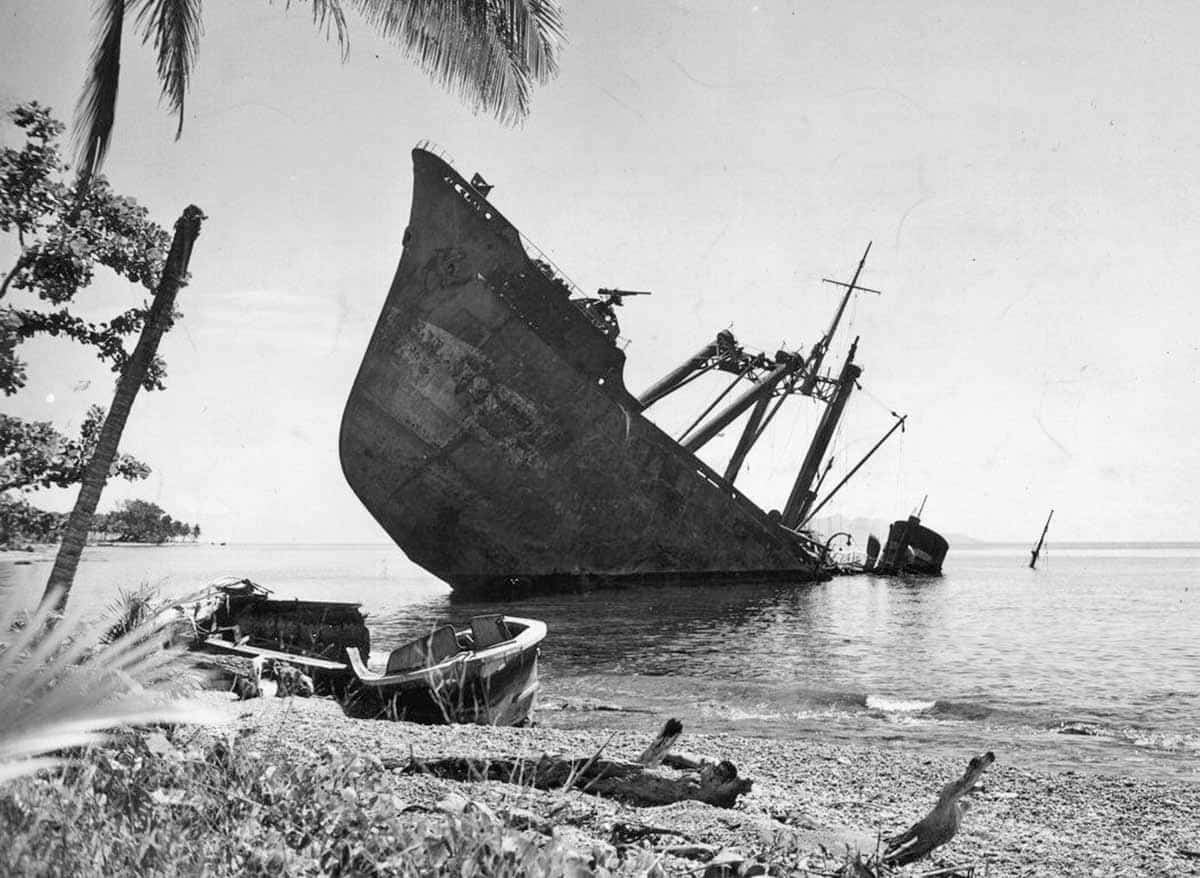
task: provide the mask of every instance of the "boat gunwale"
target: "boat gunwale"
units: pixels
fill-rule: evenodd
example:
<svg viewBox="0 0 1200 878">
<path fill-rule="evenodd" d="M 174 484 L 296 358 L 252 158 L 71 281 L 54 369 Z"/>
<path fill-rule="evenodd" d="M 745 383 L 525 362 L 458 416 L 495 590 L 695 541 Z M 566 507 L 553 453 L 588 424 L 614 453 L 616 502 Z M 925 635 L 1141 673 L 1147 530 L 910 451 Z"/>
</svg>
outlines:
<svg viewBox="0 0 1200 878">
<path fill-rule="evenodd" d="M 464 650 L 434 665 L 390 675 L 369 670 L 362 658 L 360 649 L 348 646 L 346 650 L 351 670 L 361 684 L 375 687 L 392 686 L 402 686 L 406 684 L 427 684 L 433 677 L 443 677 L 448 670 L 457 669 L 464 673 L 467 667 L 473 664 L 483 665 L 487 662 L 522 654 L 536 648 L 547 635 L 547 625 L 544 621 L 504 615 L 504 623 L 525 626 L 514 637 L 482 650 Z"/>
</svg>

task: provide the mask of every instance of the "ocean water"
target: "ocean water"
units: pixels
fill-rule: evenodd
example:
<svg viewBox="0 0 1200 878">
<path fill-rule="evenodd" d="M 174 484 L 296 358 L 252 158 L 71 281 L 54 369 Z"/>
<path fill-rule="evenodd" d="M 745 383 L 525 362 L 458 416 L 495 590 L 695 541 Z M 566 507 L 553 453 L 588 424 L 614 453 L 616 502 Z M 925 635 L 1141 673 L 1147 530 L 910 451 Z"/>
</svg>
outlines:
<svg viewBox="0 0 1200 878">
<path fill-rule="evenodd" d="M 498 609 L 545 620 L 550 630 L 542 651 L 543 694 L 537 721 L 548 725 L 644 728 L 649 736 L 664 716 L 679 716 L 686 728 L 782 738 L 863 739 L 967 755 L 988 748 L 1008 763 L 1200 781 L 1200 550 L 1200 545 L 1050 548 L 1035 572 L 1028 569 L 1025 547 L 952 548 L 943 578 L 889 579 L 859 576 L 808 585 L 652 587 L 533 597 L 503 605 L 463 601 L 392 547 L 329 545 L 213 545 L 87 549 L 72 599 L 81 610 L 98 614 L 120 589 L 147 582 L 182 593 L 222 575 L 247 576 L 285 596 L 363 602 L 376 652 L 386 650 L 438 623 Z M 50 564 L 0 561 L 0 601 L 35 604 Z"/>
</svg>

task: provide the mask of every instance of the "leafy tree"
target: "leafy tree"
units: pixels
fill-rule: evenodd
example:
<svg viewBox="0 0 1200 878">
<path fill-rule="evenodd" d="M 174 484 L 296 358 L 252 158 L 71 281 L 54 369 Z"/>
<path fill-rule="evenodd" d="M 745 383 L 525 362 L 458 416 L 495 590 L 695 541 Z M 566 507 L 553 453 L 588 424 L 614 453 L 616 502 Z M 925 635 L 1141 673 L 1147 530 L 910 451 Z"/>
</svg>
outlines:
<svg viewBox="0 0 1200 878">
<path fill-rule="evenodd" d="M 345 59 L 349 46 L 344 6 L 356 12 L 371 29 L 397 44 L 402 52 L 443 87 L 456 92 L 475 112 L 485 111 L 509 125 L 528 115 L 532 84 L 546 82 L 557 73 L 557 56 L 564 32 L 558 0 L 309 0 L 315 25 L 327 35 L 334 33 Z M 77 111 L 80 140 L 79 171 L 84 180 L 99 168 L 107 151 L 115 118 L 123 35 L 126 17 L 132 18 L 144 44 L 151 43 L 157 57 L 157 71 L 163 101 L 178 118 L 177 139 L 182 131 L 184 106 L 202 35 L 201 0 L 95 0 L 98 27 L 89 72 Z"/>
<path fill-rule="evenodd" d="M 57 431 L 49 422 L 23 420 L 0 413 L 0 492 L 15 490 L 26 491 L 50 487 L 68 487 L 79 483 L 87 463 L 95 451 L 100 427 L 106 415 L 103 407 L 92 405 L 86 414 L 77 439 L 69 439 Z M 110 466 L 109 477 L 117 476 L 132 481 L 144 479 L 152 472 L 149 466 L 129 454 L 119 454 Z"/>
<path fill-rule="evenodd" d="M 94 278 L 96 266 L 103 266 L 150 292 L 158 284 L 170 241 L 167 231 L 149 220 L 147 210 L 132 199 L 114 194 L 104 177 L 95 177 L 87 187 L 70 180 L 58 146 L 63 127 L 44 106 L 31 102 L 19 106 L 8 115 L 25 136 L 24 147 L 0 149 L 0 232 L 15 236 L 19 251 L 15 263 L 0 282 L 0 301 L 11 292 L 25 291 L 34 301 L 24 307 L 7 304 L 0 307 L 0 388 L 9 396 L 26 384 L 25 364 L 18 357 L 17 346 L 34 335 L 65 336 L 95 348 L 97 355 L 119 373 L 128 360 L 124 339 L 142 329 L 149 309 L 144 301 L 100 323 L 82 320 L 67 307 Z M 147 389 L 161 389 L 165 372 L 163 362 L 155 358 L 143 383 Z"/>
<path fill-rule="evenodd" d="M 32 506 L 25 497 L 19 496 L 0 494 L 0 546 L 11 546 L 20 544 L 53 542 L 59 538 L 66 519 L 64 514 L 45 511 Z"/>
<path fill-rule="evenodd" d="M 125 501 L 115 510 L 107 515 L 107 527 L 119 542 L 140 542 L 161 543 L 172 539 L 178 535 L 180 527 L 191 527 L 177 522 L 158 505 L 149 501 L 135 499 Z"/>
<path fill-rule="evenodd" d="M 0 298 L 12 290 L 24 290 L 53 305 L 65 305 L 92 280 L 96 263 L 152 291 L 154 299 L 100 324 L 85 322 L 63 307 L 56 311 L 5 306 L 0 310 L 0 387 L 11 394 L 24 384 L 24 366 L 15 354 L 18 343 L 36 333 L 62 334 L 95 347 L 101 359 L 110 361 L 119 378 L 112 403 L 94 435 L 94 451 L 79 473 L 80 491 L 65 528 L 44 595 L 63 610 L 102 490 L 115 464 L 120 467 L 118 445 L 139 388 L 161 388 L 165 369 L 156 352 L 162 335 L 174 324 L 176 295 L 185 283 L 191 252 L 204 215 L 194 205 L 184 210 L 168 246 L 167 235 L 134 200 L 113 194 L 103 177 L 65 182 L 66 167 L 58 153 L 58 140 L 63 128 L 45 108 L 31 102 L 12 111 L 12 121 L 27 135 L 24 149 L 0 149 L 0 231 L 16 235 L 19 253 L 15 264 L 0 283 Z M 125 351 L 124 336 L 139 333 L 133 351 Z"/>
<path fill-rule="evenodd" d="M 192 537 L 193 541 L 198 540 L 201 534 L 201 529 L 199 524 L 195 523 L 192 527 Z"/>
</svg>

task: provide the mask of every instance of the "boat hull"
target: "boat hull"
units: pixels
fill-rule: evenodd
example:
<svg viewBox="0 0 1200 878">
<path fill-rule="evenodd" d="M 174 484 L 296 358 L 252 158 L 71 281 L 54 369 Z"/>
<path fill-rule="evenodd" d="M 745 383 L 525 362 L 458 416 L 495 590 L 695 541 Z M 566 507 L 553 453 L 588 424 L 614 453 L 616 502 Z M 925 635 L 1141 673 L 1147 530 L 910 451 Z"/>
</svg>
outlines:
<svg viewBox="0 0 1200 878">
<path fill-rule="evenodd" d="M 362 665 L 361 652 L 348 652 L 352 671 L 359 682 L 345 706 L 353 716 L 437 724 L 525 725 L 535 709 L 540 684 L 538 669 L 540 646 L 546 635 L 546 624 L 535 620 L 504 617 L 505 624 L 515 633 L 512 638 L 483 649 L 463 652 L 437 660 L 429 666 L 381 674 L 371 673 Z"/>
<path fill-rule="evenodd" d="M 655 579 L 677 582 L 724 577 L 805 581 L 825 577 L 801 539 L 782 528 L 723 478 L 647 420 L 623 383 L 624 355 L 555 282 L 531 262 L 515 228 L 440 158 L 415 149 L 413 206 L 399 267 L 344 411 L 339 452 L 346 479 L 366 508 L 408 557 L 462 592 L 503 596 L 521 588 L 552 589 Z"/>
<path fill-rule="evenodd" d="M 508 667 L 493 675 L 485 675 L 482 666 L 465 663 L 420 681 L 376 689 L 359 688 L 347 709 L 351 715 L 428 724 L 472 724 L 516 726 L 527 723 L 535 709 L 540 683 L 538 675 L 537 656 L 535 651 L 514 659 Z"/>
</svg>

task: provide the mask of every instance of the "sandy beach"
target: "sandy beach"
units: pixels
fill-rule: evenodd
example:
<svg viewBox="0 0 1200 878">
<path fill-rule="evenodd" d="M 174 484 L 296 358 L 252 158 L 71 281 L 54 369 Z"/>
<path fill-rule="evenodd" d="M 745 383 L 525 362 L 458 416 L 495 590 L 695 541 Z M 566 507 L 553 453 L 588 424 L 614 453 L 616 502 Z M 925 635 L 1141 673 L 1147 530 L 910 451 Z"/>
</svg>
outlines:
<svg viewBox="0 0 1200 878">
<path fill-rule="evenodd" d="M 327 750 L 370 755 L 372 772 L 388 773 L 397 799 L 427 808 L 452 807 L 463 799 L 482 802 L 495 811 L 539 815 L 580 849 L 611 841 L 615 824 L 643 825 L 663 830 L 648 843 L 658 851 L 681 845 L 705 845 L 769 863 L 786 848 L 790 863 L 806 862 L 816 875 L 837 860 L 821 852 L 842 852 L 848 843 L 873 852 L 877 836 L 896 834 L 926 814 L 942 785 L 959 777 L 974 752 L 964 751 L 961 759 L 926 758 L 917 753 L 853 744 L 684 734 L 675 749 L 734 762 L 742 776 L 753 779 L 753 789 L 730 810 L 690 801 L 662 807 L 630 807 L 580 792 L 545 792 L 501 782 L 460 782 L 401 771 L 412 760 L 429 761 L 442 757 L 589 756 L 602 748 L 605 758 L 636 759 L 666 718 L 647 717 L 645 733 L 544 728 L 441 727 L 347 718 L 332 699 L 269 698 L 233 703 L 225 693 L 205 694 L 223 718 L 222 724 L 203 734 L 235 734 L 246 748 L 304 759 Z M 976 865 L 976 876 L 1112 876 L 1200 874 L 1200 786 L 1183 782 L 1154 782 L 1083 773 L 1033 771 L 1008 763 L 999 751 L 954 841 L 899 873 L 915 875 L 939 867 Z M 704 869 L 701 860 L 666 855 L 661 862 L 669 875 Z"/>
</svg>

